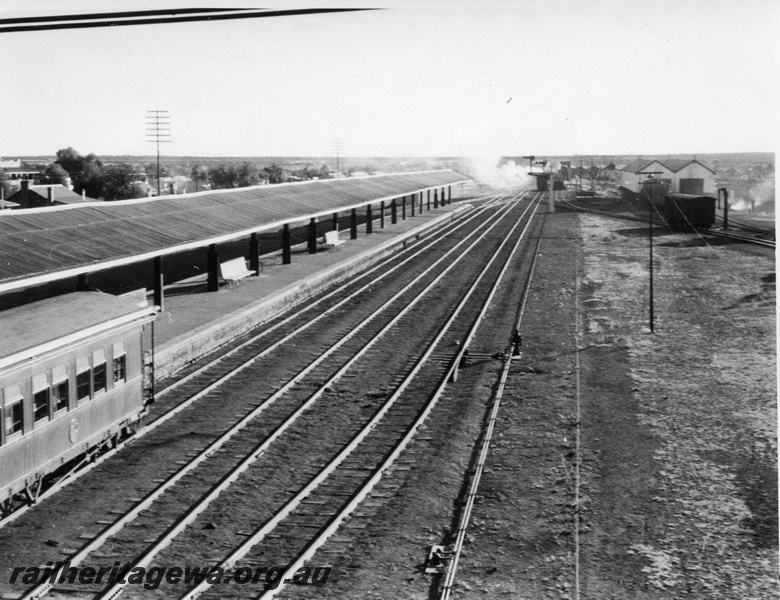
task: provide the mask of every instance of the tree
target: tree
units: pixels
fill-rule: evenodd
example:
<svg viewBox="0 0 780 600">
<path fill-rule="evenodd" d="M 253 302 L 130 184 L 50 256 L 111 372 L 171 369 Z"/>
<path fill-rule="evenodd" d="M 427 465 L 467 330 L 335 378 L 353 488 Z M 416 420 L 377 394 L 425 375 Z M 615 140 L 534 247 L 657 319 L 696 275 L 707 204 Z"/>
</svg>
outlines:
<svg viewBox="0 0 780 600">
<path fill-rule="evenodd" d="M 145 165 L 144 168 L 147 178 L 152 178 L 157 179 L 157 162 L 153 162 Z M 160 178 L 167 177 L 171 176 L 170 170 L 166 166 L 161 163 L 160 166 Z"/>
<path fill-rule="evenodd" d="M 66 185 L 70 179 L 70 174 L 59 164 L 54 163 L 49 165 L 48 165 L 44 171 L 44 183 L 56 183 Z"/>
<path fill-rule="evenodd" d="M 190 178 L 194 181 L 203 182 L 208 181 L 209 177 L 209 172 L 208 168 L 202 165 L 197 166 L 193 167 L 190 174 Z"/>
<path fill-rule="evenodd" d="M 263 169 L 267 173 L 269 182 L 269 183 L 273 184 L 285 182 L 285 176 L 282 168 L 274 163 L 270 166 Z"/>
<path fill-rule="evenodd" d="M 74 191 L 78 193 L 84 192 L 89 198 L 100 198 L 103 194 L 103 171 L 97 162 L 84 162 L 81 174 L 73 179 Z"/>
<path fill-rule="evenodd" d="M 103 163 L 93 152 L 83 158 L 73 147 L 57 150 L 57 159 L 54 163 L 59 165 L 69 173 L 73 184 L 73 188 L 76 193 L 84 192 L 88 196 L 92 198 L 100 198 L 102 190 L 101 183 Z"/>
<path fill-rule="evenodd" d="M 12 192 L 12 187 L 8 180 L 7 174 L 4 169 L 0 168 L 0 188 L 2 188 L 4 198 L 7 198 Z"/>
<path fill-rule="evenodd" d="M 57 158 L 54 164 L 58 164 L 59 165 L 70 174 L 71 178 L 75 180 L 83 171 L 84 158 L 72 147 L 58 150 L 56 154 Z"/>
<path fill-rule="evenodd" d="M 237 174 L 234 165 L 228 163 L 224 163 L 208 169 L 208 178 L 212 188 L 215 189 L 227 189 L 236 187 L 237 181 Z"/>
<path fill-rule="evenodd" d="M 102 196 L 106 200 L 118 200 L 144 197 L 146 195 L 137 183 L 137 175 L 133 166 L 129 164 L 123 163 L 122 164 L 112 165 L 105 168 L 100 179 Z"/>
<path fill-rule="evenodd" d="M 248 162 L 243 162 L 236 170 L 236 183 L 237 187 L 248 187 L 250 186 L 259 185 L 261 180 L 257 166 Z"/>
</svg>

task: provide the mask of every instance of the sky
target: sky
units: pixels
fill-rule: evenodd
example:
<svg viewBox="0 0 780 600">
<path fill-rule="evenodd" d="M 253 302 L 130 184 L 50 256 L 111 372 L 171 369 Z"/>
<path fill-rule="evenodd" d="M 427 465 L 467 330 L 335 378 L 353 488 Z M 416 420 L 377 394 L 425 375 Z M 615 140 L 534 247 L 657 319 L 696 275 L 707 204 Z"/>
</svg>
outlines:
<svg viewBox="0 0 780 600">
<path fill-rule="evenodd" d="M 775 151 L 779 137 L 780 3 L 775 0 L 536 0 L 336 2 L 222 1 L 196 2 L 105 0 L 0 0 L 0 17 L 193 6 L 286 8 L 369 7 L 383 10 L 260 19 L 0 34 L 0 51 L 5 69 L 0 104 L 0 156 L 50 155 L 69 145 L 85 155 L 155 154 L 155 145 L 146 141 L 146 118 L 148 110 L 168 110 L 172 143 L 161 146 L 164 156 L 333 156 L 334 140 L 342 140 L 342 156 L 449 156 L 655 154 Z"/>
</svg>

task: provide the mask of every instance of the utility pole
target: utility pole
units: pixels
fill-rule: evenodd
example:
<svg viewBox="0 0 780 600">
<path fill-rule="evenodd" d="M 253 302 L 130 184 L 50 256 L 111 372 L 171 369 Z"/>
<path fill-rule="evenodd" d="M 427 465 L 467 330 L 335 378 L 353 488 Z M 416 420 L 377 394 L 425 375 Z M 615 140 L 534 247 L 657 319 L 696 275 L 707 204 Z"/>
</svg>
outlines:
<svg viewBox="0 0 780 600">
<path fill-rule="evenodd" d="M 653 195 L 652 191 L 647 188 L 645 184 L 653 181 L 654 175 L 664 174 L 661 172 L 641 172 L 637 175 L 647 175 L 649 178 L 642 182 L 642 191 L 647 196 L 649 209 L 649 324 L 650 332 L 654 334 L 654 291 L 653 242 L 654 212 Z"/>
<path fill-rule="evenodd" d="M 160 143 L 172 143 L 172 140 L 166 139 L 171 137 L 169 133 L 164 133 L 170 131 L 170 128 L 164 126 L 170 124 L 168 110 L 147 110 L 146 123 L 147 127 L 146 132 L 148 142 L 156 143 L 157 155 L 157 180 L 158 196 L 161 196 L 161 179 L 160 156 Z"/>
<path fill-rule="evenodd" d="M 336 170 L 337 176 L 340 176 L 340 156 L 344 149 L 344 142 L 342 138 L 335 138 L 332 143 L 332 148 L 336 158 Z"/>
<path fill-rule="evenodd" d="M 554 198 L 554 188 L 553 175 L 551 171 L 548 181 L 548 213 L 555 213 Z"/>
</svg>

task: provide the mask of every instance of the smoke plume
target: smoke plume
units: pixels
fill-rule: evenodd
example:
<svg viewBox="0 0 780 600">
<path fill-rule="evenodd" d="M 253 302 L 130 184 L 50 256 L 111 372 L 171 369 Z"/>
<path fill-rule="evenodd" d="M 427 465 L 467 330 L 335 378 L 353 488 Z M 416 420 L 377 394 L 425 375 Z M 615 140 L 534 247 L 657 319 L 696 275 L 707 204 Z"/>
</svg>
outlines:
<svg viewBox="0 0 780 600">
<path fill-rule="evenodd" d="M 500 158 L 490 157 L 471 157 L 464 159 L 463 166 L 464 172 L 479 182 L 495 188 L 506 189 L 531 186 L 535 183 L 532 177 L 527 174 L 527 167 L 517 164 L 512 160 L 502 163 Z"/>
</svg>

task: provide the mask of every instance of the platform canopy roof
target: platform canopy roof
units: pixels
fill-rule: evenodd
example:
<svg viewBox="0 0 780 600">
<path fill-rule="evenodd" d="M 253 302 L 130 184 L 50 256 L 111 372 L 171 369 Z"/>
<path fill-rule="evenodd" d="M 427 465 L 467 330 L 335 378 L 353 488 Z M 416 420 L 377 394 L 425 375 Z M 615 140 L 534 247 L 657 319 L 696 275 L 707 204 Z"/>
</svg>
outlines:
<svg viewBox="0 0 780 600">
<path fill-rule="evenodd" d="M 0 292 L 34 285 L 235 239 L 257 232 L 278 230 L 284 224 L 328 215 L 431 189 L 468 181 L 468 177 L 451 170 L 441 170 L 354 178 L 335 179 L 202 192 L 194 194 L 0 212 Z"/>
</svg>

